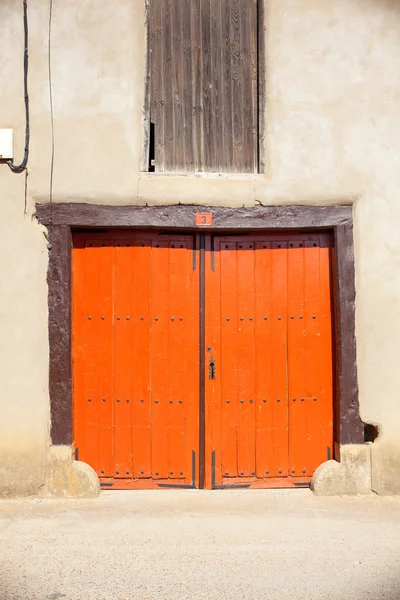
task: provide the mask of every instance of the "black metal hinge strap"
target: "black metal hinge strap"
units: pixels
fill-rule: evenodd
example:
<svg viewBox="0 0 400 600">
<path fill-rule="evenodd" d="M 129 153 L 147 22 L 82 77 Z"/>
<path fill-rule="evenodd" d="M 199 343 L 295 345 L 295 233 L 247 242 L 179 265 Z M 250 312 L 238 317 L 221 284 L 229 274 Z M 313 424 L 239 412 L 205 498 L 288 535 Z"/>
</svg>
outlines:
<svg viewBox="0 0 400 600">
<path fill-rule="evenodd" d="M 196 489 L 196 454 L 194 450 L 192 452 L 192 483 L 191 485 L 181 484 L 175 484 L 157 483 L 158 487 L 162 488 L 185 489 Z"/>
<path fill-rule="evenodd" d="M 240 484 L 220 485 L 222 486 L 216 485 L 215 463 L 215 451 L 216 450 L 212 451 L 212 489 L 214 490 L 225 489 L 241 489 L 250 488 L 250 484 Z"/>
</svg>

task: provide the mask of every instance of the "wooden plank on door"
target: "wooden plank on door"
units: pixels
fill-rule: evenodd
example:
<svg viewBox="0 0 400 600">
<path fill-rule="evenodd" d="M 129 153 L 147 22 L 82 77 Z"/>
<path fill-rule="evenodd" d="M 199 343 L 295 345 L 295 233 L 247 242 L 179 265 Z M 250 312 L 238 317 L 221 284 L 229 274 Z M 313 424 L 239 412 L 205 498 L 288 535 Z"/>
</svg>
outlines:
<svg viewBox="0 0 400 600">
<path fill-rule="evenodd" d="M 255 461 L 256 457 L 255 448 L 255 419 L 256 415 L 255 364 L 255 331 L 256 323 L 255 300 L 255 277 L 254 252 L 254 242 L 243 241 L 236 244 L 237 278 L 235 283 L 238 308 L 237 321 L 231 325 L 237 328 L 237 344 L 236 348 L 238 369 L 236 373 L 238 384 L 239 401 L 238 406 L 238 429 L 237 433 L 238 447 L 238 473 L 240 477 L 246 477 L 255 476 Z M 222 275 L 229 277 L 229 272 Z"/>
<path fill-rule="evenodd" d="M 151 458 L 153 472 L 155 478 L 167 479 L 169 475 L 168 466 L 169 458 L 167 453 L 168 445 L 168 405 L 170 397 L 169 367 L 169 320 L 170 310 L 169 277 L 170 261 L 169 245 L 167 241 L 152 242 L 151 281 L 151 384 L 152 406 L 152 435 Z"/>
<path fill-rule="evenodd" d="M 271 242 L 271 295 L 272 299 L 271 314 L 271 325 L 270 329 L 271 335 L 270 343 L 273 350 L 271 364 L 271 387 L 272 419 L 271 434 L 273 442 L 273 453 L 270 458 L 268 475 L 276 477 L 286 477 L 288 473 L 288 416 L 287 393 L 287 329 L 288 307 L 287 266 L 288 256 L 287 243 L 283 240 Z"/>
<path fill-rule="evenodd" d="M 271 473 L 279 467 L 274 464 L 274 452 L 273 407 L 276 399 L 272 389 L 272 360 L 275 347 L 271 336 L 272 316 L 272 258 L 271 243 L 265 240 L 255 242 L 255 311 L 256 315 L 255 322 L 255 360 L 256 442 L 255 446 L 256 460 L 256 478 L 272 477 Z"/>
<path fill-rule="evenodd" d="M 221 309 L 221 354 L 220 366 L 217 363 L 217 370 L 220 368 L 221 386 L 221 455 L 222 477 L 238 477 L 238 443 L 237 436 L 239 413 L 239 391 L 237 374 L 239 370 L 237 347 L 238 343 L 238 317 L 237 290 L 238 268 L 236 246 L 235 242 L 224 240 L 221 245 L 220 260 L 220 276 L 221 280 L 220 287 L 221 293 L 220 297 Z"/>
<path fill-rule="evenodd" d="M 113 312 L 113 324 L 114 328 L 113 345 L 114 378 L 113 385 L 113 454 L 114 474 L 115 478 L 133 478 L 132 408 L 136 401 L 134 390 L 132 341 L 134 336 L 135 317 L 132 302 L 133 291 L 132 268 L 134 256 L 133 249 L 130 242 L 116 241 L 114 251 Z"/>
<path fill-rule="evenodd" d="M 169 352 L 168 363 L 170 396 L 168 402 L 168 444 L 167 451 L 169 476 L 180 479 L 191 478 L 190 468 L 192 451 L 198 449 L 190 446 L 191 437 L 187 435 L 186 427 L 191 420 L 193 426 L 197 421 L 197 403 L 193 403 L 193 373 L 193 362 L 196 358 L 190 352 L 193 346 L 193 337 L 192 306 L 189 297 L 192 255 L 191 257 L 190 239 L 172 239 L 170 244 L 169 275 L 169 295 L 170 301 L 169 326 Z M 191 359 L 192 365 L 188 362 L 188 354 Z"/>
<path fill-rule="evenodd" d="M 142 234 L 142 238 L 133 240 L 131 252 L 131 288 L 130 292 L 133 318 L 132 325 L 132 336 L 130 340 L 132 359 L 130 369 L 132 373 L 132 440 L 134 479 L 146 479 L 153 476 L 151 461 L 151 425 L 152 403 L 150 385 L 151 387 L 151 370 L 150 357 L 151 337 L 150 333 L 152 325 L 150 309 L 151 277 L 151 242 L 149 237 Z"/>
<path fill-rule="evenodd" d="M 306 471 L 307 455 L 307 425 L 306 392 L 306 335 L 305 302 L 305 264 L 304 241 L 290 240 L 288 246 L 288 375 L 289 432 L 290 472 L 291 476 L 299 476 Z M 310 284 L 315 286 L 315 280 Z"/>
<path fill-rule="evenodd" d="M 319 431 L 318 447 L 314 444 L 308 467 L 308 471 L 312 474 L 317 466 L 329 458 L 334 458 L 333 441 L 333 367 L 332 344 L 332 320 L 331 257 L 331 240 L 329 234 L 320 234 L 316 243 L 319 251 L 319 266 L 320 316 L 318 325 L 319 333 L 319 362 L 320 366 L 319 377 L 319 387 L 315 386 L 316 392 L 311 405 L 313 409 L 310 415 L 310 426 L 314 432 Z"/>
<path fill-rule="evenodd" d="M 222 397 L 222 365 L 221 324 L 222 320 L 221 309 L 221 238 L 206 236 L 205 255 L 205 278 L 206 282 L 205 295 L 205 368 L 204 374 L 205 382 L 205 466 L 205 486 L 208 490 L 214 486 L 222 486 L 221 457 L 221 430 L 222 416 L 227 399 Z M 230 402 L 226 407 L 229 412 Z"/>
<path fill-rule="evenodd" d="M 289 371 L 289 438 L 290 472 L 293 477 L 312 476 L 316 467 L 331 456 L 332 440 L 332 366 L 330 293 L 329 236 L 322 236 L 325 248 L 318 235 L 314 239 L 294 240 L 290 241 L 288 275 L 289 311 L 288 367 Z"/>
<path fill-rule="evenodd" d="M 113 474 L 112 455 L 113 371 L 112 338 L 113 334 L 112 311 L 113 263 L 113 242 L 108 239 L 94 239 L 87 243 L 85 251 L 85 367 L 86 429 L 85 454 L 89 463 L 96 471 L 98 475 L 109 477 Z"/>
</svg>

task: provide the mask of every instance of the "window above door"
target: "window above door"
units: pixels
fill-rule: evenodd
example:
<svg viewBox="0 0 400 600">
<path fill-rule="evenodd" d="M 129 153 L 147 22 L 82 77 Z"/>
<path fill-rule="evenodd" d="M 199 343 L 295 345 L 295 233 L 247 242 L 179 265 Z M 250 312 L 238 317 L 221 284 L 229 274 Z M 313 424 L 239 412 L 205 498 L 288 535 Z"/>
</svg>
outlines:
<svg viewBox="0 0 400 600">
<path fill-rule="evenodd" d="M 259 55 L 259 2 L 255 0 L 149 0 L 149 28 L 148 32 L 149 54 L 149 82 L 147 88 L 147 142 L 148 170 L 160 173 L 259 173 Z"/>
</svg>

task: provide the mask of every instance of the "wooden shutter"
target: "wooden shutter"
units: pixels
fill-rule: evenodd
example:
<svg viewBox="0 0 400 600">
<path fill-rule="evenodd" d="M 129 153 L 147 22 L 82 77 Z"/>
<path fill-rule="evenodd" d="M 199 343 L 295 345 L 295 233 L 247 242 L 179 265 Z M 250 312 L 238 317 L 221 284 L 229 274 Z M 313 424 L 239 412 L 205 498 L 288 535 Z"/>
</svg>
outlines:
<svg viewBox="0 0 400 600">
<path fill-rule="evenodd" d="M 150 48 L 150 108 L 154 134 L 155 172 L 217 172 L 254 173 L 258 168 L 258 127 L 257 0 L 150 0 L 149 40 Z"/>
</svg>

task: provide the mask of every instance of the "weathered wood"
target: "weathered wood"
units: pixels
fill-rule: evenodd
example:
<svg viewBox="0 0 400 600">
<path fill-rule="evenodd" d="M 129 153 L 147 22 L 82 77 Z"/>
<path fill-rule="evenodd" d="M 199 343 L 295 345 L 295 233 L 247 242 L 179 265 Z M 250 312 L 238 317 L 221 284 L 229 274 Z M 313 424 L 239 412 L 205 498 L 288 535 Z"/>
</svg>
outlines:
<svg viewBox="0 0 400 600">
<path fill-rule="evenodd" d="M 69 226 L 65 225 L 52 228 L 52 249 L 49 254 L 49 262 L 47 278 L 48 286 L 48 312 L 49 358 L 49 392 L 51 400 L 51 440 L 54 445 L 68 445 L 73 442 L 72 379 L 72 369 L 71 354 L 72 350 L 71 311 L 71 231 Z"/>
<path fill-rule="evenodd" d="M 211 82 L 212 86 L 211 91 L 212 104 L 211 113 L 211 129 L 213 134 L 212 169 L 213 172 L 219 172 L 223 171 L 223 164 L 221 157 L 223 147 L 222 124 L 222 115 L 223 99 L 222 90 L 223 82 L 222 77 L 221 50 L 223 40 L 221 34 L 221 19 L 220 8 L 221 2 L 211 2 L 210 24 L 211 54 L 211 74 L 212 72 Z"/>
<path fill-rule="evenodd" d="M 256 206 L 252 208 L 232 208 L 178 205 L 157 207 L 121 206 L 109 206 L 80 203 L 57 203 L 53 205 L 52 219 L 54 225 L 69 225 L 73 227 L 134 227 L 139 228 L 166 227 L 176 229 L 195 228 L 195 215 L 199 212 L 213 213 L 213 223 L 209 230 L 228 230 L 244 229 L 251 230 L 266 229 L 310 229 L 335 227 L 347 223 L 352 217 L 352 206 L 328 206 L 324 207 L 302 206 L 290 206 L 270 207 Z M 50 204 L 36 204 L 36 217 L 42 225 L 49 225 L 50 219 Z"/>
<path fill-rule="evenodd" d="M 192 59 L 192 67 L 193 79 L 192 83 L 193 95 L 192 120 L 192 125 L 194 149 L 194 172 L 200 172 L 203 170 L 203 155 L 204 157 L 202 130 L 203 130 L 203 114 L 202 91 L 202 83 L 201 78 L 202 68 L 201 35 L 201 0 L 189 0 L 191 8 L 191 28 L 193 40 Z"/>
<path fill-rule="evenodd" d="M 240 61 L 240 49 L 241 45 L 240 34 L 240 0 L 232 0 L 231 5 L 231 75 L 232 95 L 233 117 L 233 140 L 234 162 L 234 170 L 237 172 L 242 172 L 243 154 L 243 104 L 242 73 Z"/>
<path fill-rule="evenodd" d="M 210 0 L 202 0 L 201 5 L 201 32 L 202 72 L 203 111 L 203 129 L 201 133 L 203 137 L 204 161 L 204 171 L 212 171 L 213 133 L 211 120 L 212 114 L 212 89 L 213 81 L 211 67 L 211 41 L 210 20 L 211 16 L 210 11 Z"/>
<path fill-rule="evenodd" d="M 247 134 L 249 141 L 249 165 L 252 165 L 254 173 L 258 171 L 258 106 L 258 57 L 259 53 L 258 48 L 258 13 L 257 9 L 258 5 L 257 0 L 252 0 L 248 2 L 249 8 L 249 20 L 251 25 L 249 28 L 250 41 L 249 52 L 246 69 L 249 77 L 251 89 L 250 115 L 250 120 L 247 126 Z M 252 25 L 254 22 L 255 26 Z"/>
<path fill-rule="evenodd" d="M 258 153 L 258 171 L 265 174 L 266 164 L 265 138 L 266 124 L 266 77 L 265 58 L 266 46 L 265 23 L 265 12 L 263 0 L 258 0 L 257 5 L 257 56 L 258 62 L 255 66 L 257 69 L 257 89 L 258 111 L 258 131 L 257 135 L 258 139 L 257 147 Z"/>
<path fill-rule="evenodd" d="M 150 76 L 151 110 L 150 121 L 155 124 L 154 130 L 155 142 L 155 152 L 156 170 L 162 173 L 165 169 L 164 138 L 164 114 L 165 98 L 163 80 L 163 69 L 159 67 L 163 62 L 163 46 L 164 30 L 162 8 L 162 0 L 154 2 L 150 2 L 150 29 L 149 33 L 150 53 Z"/>
<path fill-rule="evenodd" d="M 171 73 L 172 77 L 172 94 L 171 101 L 173 109 L 173 126 L 172 149 L 172 170 L 178 172 L 180 165 L 185 165 L 187 170 L 184 152 L 185 142 L 184 138 L 183 117 L 184 113 L 183 106 L 184 101 L 183 92 L 183 83 L 182 79 L 183 73 L 182 63 L 183 59 L 182 42 L 182 21 L 187 25 L 186 15 L 181 2 L 172 1 L 171 19 L 172 55 L 171 65 L 172 69 Z"/>
<path fill-rule="evenodd" d="M 253 105 L 252 72 L 251 56 L 252 52 L 251 43 L 251 27 L 246 24 L 251 22 L 251 18 L 254 17 L 250 10 L 253 5 L 252 0 L 242 0 L 241 5 L 241 48 L 240 57 L 243 75 L 243 170 L 251 172 L 251 165 L 254 161 L 253 152 L 253 128 L 254 124 Z"/>
<path fill-rule="evenodd" d="M 141 160 L 141 165 L 140 167 L 141 171 L 148 171 L 149 167 L 150 142 L 151 120 L 151 88 L 150 84 L 151 80 L 151 65 L 150 58 L 152 42 L 149 37 L 150 31 L 150 11 L 149 0 L 145 0 L 145 18 L 146 42 L 147 50 L 145 60 L 145 89 L 143 109 L 143 121 L 142 125 L 143 145 L 143 150 Z"/>
<path fill-rule="evenodd" d="M 163 34 L 163 60 L 158 67 L 163 69 L 164 100 L 164 150 L 165 156 L 164 165 L 164 171 L 169 172 L 174 172 L 176 161 L 173 153 L 174 147 L 174 117 L 173 94 L 172 65 L 173 58 L 172 53 L 172 0 L 163 0 L 162 22 Z M 157 164 L 156 158 L 156 171 L 158 171 Z"/>
<path fill-rule="evenodd" d="M 230 23 L 231 0 L 223 0 L 221 3 L 221 20 L 222 24 L 221 47 L 221 53 L 222 57 L 221 61 L 223 74 L 223 106 L 222 110 L 223 118 L 223 156 L 222 171 L 229 171 L 233 166 L 233 108 L 232 104 L 231 67 L 231 60 L 230 56 L 231 50 Z"/>
<path fill-rule="evenodd" d="M 364 433 L 364 426 L 359 414 L 359 409 L 355 325 L 355 282 L 352 220 L 349 220 L 335 228 L 335 245 L 337 250 L 335 260 L 336 274 L 336 322 L 336 341 L 338 384 L 338 396 L 340 400 L 336 409 L 339 414 L 340 430 L 340 444 L 363 443 Z"/>
<path fill-rule="evenodd" d="M 151 69 L 152 121 L 155 126 L 156 172 L 239 172 L 250 173 L 258 171 L 258 79 L 257 0 L 152 0 L 150 21 Z"/>
<path fill-rule="evenodd" d="M 184 162 L 187 172 L 194 172 L 194 158 L 193 135 L 192 119 L 193 105 L 193 89 L 192 82 L 193 78 L 192 69 L 192 55 L 193 51 L 192 40 L 192 23 L 191 12 L 192 0 L 183 0 L 182 21 L 182 84 L 183 94 L 182 98 L 183 126 Z"/>
</svg>

